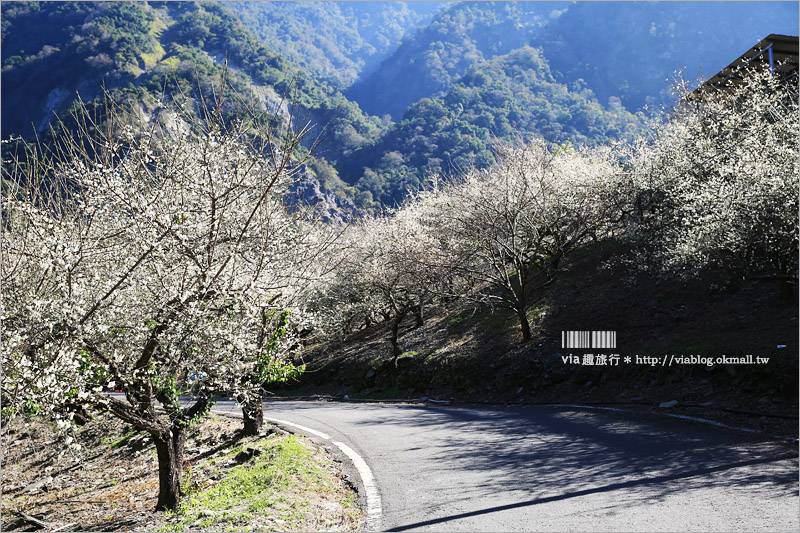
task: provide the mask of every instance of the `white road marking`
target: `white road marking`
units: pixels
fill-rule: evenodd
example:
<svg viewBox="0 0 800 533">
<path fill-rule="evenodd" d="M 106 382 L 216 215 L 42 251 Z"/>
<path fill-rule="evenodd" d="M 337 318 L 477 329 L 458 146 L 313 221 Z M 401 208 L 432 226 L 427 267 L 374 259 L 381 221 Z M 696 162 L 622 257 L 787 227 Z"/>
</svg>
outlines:
<svg viewBox="0 0 800 533">
<path fill-rule="evenodd" d="M 332 443 L 338 447 L 352 460 L 358 471 L 364 485 L 367 505 L 366 531 L 381 531 L 381 526 L 382 506 L 381 497 L 370 468 L 359 454 L 342 442 L 332 441 Z"/>
<path fill-rule="evenodd" d="M 590 409 L 612 411 L 623 411 L 623 409 L 617 408 L 608 407 L 592 406 L 572 404 L 546 404 L 545 407 L 564 407 L 577 408 Z"/>
<path fill-rule="evenodd" d="M 331 439 L 330 435 L 315 430 L 304 426 L 283 420 L 274 418 L 264 417 L 265 420 L 294 427 L 306 432 L 310 433 L 316 436 L 326 440 L 330 440 Z"/>
<path fill-rule="evenodd" d="M 364 486 L 366 501 L 366 531 L 381 531 L 382 507 L 381 497 L 372 472 L 370 468 L 361 456 L 346 444 L 338 441 L 331 441 L 333 445 L 337 446 L 353 463 L 357 470 Z M 311 434 L 326 440 L 331 440 L 331 436 L 322 432 L 297 424 L 280 419 L 265 417 L 264 419 L 268 421 L 290 426 Z"/>
<path fill-rule="evenodd" d="M 727 425 L 723 423 L 718 422 L 706 419 L 677 414 L 672 414 L 664 413 L 670 417 L 695 421 L 719 427 L 747 432 L 752 433 L 761 433 L 761 431 L 747 428 Z"/>
</svg>

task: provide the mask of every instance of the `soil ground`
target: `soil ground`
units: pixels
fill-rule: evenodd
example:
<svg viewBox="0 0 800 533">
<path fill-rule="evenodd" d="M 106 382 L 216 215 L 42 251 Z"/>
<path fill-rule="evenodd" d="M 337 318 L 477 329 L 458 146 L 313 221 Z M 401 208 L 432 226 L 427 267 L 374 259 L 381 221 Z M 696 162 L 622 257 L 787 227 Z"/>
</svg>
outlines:
<svg viewBox="0 0 800 533">
<path fill-rule="evenodd" d="M 347 478 L 340 463 L 307 439 L 288 434 L 268 424 L 262 436 L 241 438 L 241 420 L 210 416 L 189 431 L 186 448 L 186 469 L 182 507 L 178 513 L 157 513 L 158 472 L 154 444 L 145 432 L 137 431 L 108 415 L 95 415 L 92 420 L 69 435 L 60 434 L 54 425 L 38 417 L 19 417 L 4 425 L 2 437 L 2 531 L 33 531 L 43 529 L 54 531 L 221 531 L 285 531 L 356 530 L 360 528 L 361 514 L 354 486 Z M 70 436 L 83 447 L 74 451 L 64 443 Z"/>
</svg>

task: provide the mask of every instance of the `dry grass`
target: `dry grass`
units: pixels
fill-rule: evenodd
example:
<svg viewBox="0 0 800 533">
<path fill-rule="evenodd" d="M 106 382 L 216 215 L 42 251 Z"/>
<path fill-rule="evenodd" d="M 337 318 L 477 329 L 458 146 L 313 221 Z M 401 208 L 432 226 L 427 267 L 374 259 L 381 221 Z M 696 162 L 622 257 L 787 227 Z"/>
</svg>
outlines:
<svg viewBox="0 0 800 533">
<path fill-rule="evenodd" d="M 44 523 L 47 530 L 74 531 L 174 531 L 187 530 L 270 531 L 355 530 L 360 527 L 361 516 L 357 496 L 346 479 L 339 463 L 306 439 L 273 431 L 258 437 L 239 439 L 240 421 L 210 417 L 191 430 L 187 440 L 183 506 L 178 513 L 154 513 L 158 489 L 157 461 L 154 446 L 146 433 L 135 431 L 112 417 L 97 415 L 91 422 L 75 431 L 74 436 L 83 448 L 79 451 L 70 450 L 53 424 L 36 417 L 19 417 L 2 428 L 2 530 L 33 530 L 34 524 L 21 518 L 22 514 Z M 244 448 L 258 449 L 260 454 L 242 465 L 233 458 Z"/>
</svg>

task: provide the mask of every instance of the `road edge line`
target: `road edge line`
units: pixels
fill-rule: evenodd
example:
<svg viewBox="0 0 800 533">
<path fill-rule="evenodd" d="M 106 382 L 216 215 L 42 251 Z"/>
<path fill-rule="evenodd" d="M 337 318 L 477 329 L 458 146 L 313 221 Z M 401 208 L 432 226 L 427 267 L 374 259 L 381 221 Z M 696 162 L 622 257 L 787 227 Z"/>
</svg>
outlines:
<svg viewBox="0 0 800 533">
<path fill-rule="evenodd" d="M 330 441 L 335 445 L 346 455 L 350 458 L 359 473 L 365 489 L 365 494 L 367 506 L 366 514 L 365 527 L 366 531 L 381 531 L 382 509 L 382 503 L 380 494 L 372 472 L 370 468 L 361 456 L 350 447 L 344 443 L 337 441 Z"/>
<path fill-rule="evenodd" d="M 777 435 L 768 435 L 765 431 L 761 430 L 737 426 L 733 426 L 713 420 L 685 415 L 668 413 L 659 413 L 669 417 L 697 422 L 702 424 L 754 434 L 761 434 L 769 436 L 773 439 L 787 441 L 793 443 L 800 442 L 800 440 L 794 437 Z M 563 407 L 587 409 L 626 412 L 630 412 L 629 410 L 616 408 L 602 407 L 590 405 L 568 404 L 541 404 L 548 407 Z"/>
<path fill-rule="evenodd" d="M 280 419 L 265 416 L 263 420 L 292 427 L 311 434 L 330 442 L 349 458 L 359 475 L 364 488 L 364 493 L 366 504 L 365 531 L 381 531 L 382 513 L 382 500 L 373 473 L 364 459 L 354 450 L 345 443 L 338 441 L 334 441 L 330 435 L 299 424 Z"/>
<path fill-rule="evenodd" d="M 264 417 L 264 420 L 267 421 L 274 422 L 279 424 L 286 425 L 299 429 L 302 431 L 310 433 L 320 438 L 327 440 L 331 440 L 331 436 L 322 432 L 297 424 L 280 419 L 272 418 L 268 417 Z"/>
</svg>

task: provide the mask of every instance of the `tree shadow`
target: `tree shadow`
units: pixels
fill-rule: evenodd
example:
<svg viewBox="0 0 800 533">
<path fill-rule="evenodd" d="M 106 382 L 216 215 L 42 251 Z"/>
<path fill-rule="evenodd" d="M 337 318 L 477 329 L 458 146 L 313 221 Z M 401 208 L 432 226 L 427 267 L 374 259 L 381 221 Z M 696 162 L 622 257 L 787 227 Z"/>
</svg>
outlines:
<svg viewBox="0 0 800 533">
<path fill-rule="evenodd" d="M 797 446 L 756 434 L 748 434 L 654 415 L 554 408 L 489 408 L 475 409 L 394 405 L 390 411 L 378 405 L 331 404 L 357 428 L 393 436 L 385 442 L 389 448 L 381 451 L 382 463 L 375 466 L 376 476 L 380 482 L 383 469 L 414 478 L 401 481 L 423 496 L 413 505 L 400 500 L 391 503 L 385 526 L 395 531 L 446 524 L 456 520 L 586 496 L 617 491 L 611 507 L 628 508 L 676 495 L 708 490 L 737 491 L 754 502 L 798 496 Z M 326 404 L 292 404 L 292 410 L 324 409 Z M 396 469 L 410 465 L 421 465 L 416 473 Z"/>
</svg>

